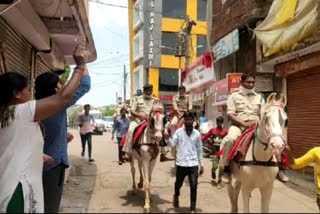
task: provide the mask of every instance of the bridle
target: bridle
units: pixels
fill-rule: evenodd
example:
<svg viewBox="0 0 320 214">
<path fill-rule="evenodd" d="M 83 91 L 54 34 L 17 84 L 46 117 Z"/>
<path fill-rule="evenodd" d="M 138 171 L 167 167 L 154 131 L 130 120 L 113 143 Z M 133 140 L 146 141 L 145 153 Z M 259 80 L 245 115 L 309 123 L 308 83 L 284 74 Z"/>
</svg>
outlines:
<svg viewBox="0 0 320 214">
<path fill-rule="evenodd" d="M 164 124 L 163 127 L 161 130 L 157 130 L 155 127 L 154 122 L 155 119 L 153 118 L 155 115 L 156 119 L 159 119 L 160 115 L 164 114 L 163 113 L 163 109 L 161 108 L 155 108 L 155 109 L 151 111 L 149 119 L 149 125 L 148 125 L 151 130 L 153 130 L 153 132 L 154 132 L 158 131 L 163 132 L 164 128 Z"/>
<path fill-rule="evenodd" d="M 286 142 L 282 135 L 278 134 L 269 135 L 266 142 L 262 140 L 261 139 L 258 134 L 257 129 L 258 131 L 258 127 L 256 127 L 254 131 L 254 135 L 252 153 L 252 161 L 239 161 L 239 165 L 242 166 L 255 166 L 274 167 L 278 167 L 279 165 L 277 161 L 272 161 L 273 157 L 273 155 L 271 155 L 270 159 L 267 161 L 257 161 L 254 153 L 255 149 L 255 142 L 262 144 L 265 148 L 264 149 L 265 152 L 269 147 L 269 142 L 271 138 L 276 137 L 281 137 L 284 143 L 285 142 Z M 270 106 L 270 107 L 274 106 L 283 109 L 283 105 L 279 104 L 275 104 Z M 265 120 L 265 117 L 262 119 Z"/>
</svg>

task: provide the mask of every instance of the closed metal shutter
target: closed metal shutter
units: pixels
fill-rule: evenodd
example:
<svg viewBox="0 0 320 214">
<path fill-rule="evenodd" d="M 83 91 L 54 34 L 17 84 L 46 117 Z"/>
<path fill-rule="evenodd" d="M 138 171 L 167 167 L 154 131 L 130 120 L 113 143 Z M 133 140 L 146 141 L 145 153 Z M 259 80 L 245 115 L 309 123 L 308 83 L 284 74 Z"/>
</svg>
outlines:
<svg viewBox="0 0 320 214">
<path fill-rule="evenodd" d="M 6 49 L 6 61 L 7 71 L 15 71 L 21 73 L 26 76 L 30 78 L 31 70 L 31 63 L 32 47 L 21 35 L 17 33 L 1 18 L 0 19 L 0 42 L 4 42 Z"/>
<path fill-rule="evenodd" d="M 36 77 L 43 73 L 49 72 L 51 71 L 50 69 L 44 62 L 40 56 L 36 56 L 36 65 L 35 70 L 36 72 L 35 77 Z"/>
<path fill-rule="evenodd" d="M 318 70 L 314 70 L 310 73 L 302 72 L 298 75 L 288 77 L 288 117 L 289 115 L 288 124 L 288 142 L 295 156 L 299 157 L 304 154 L 309 150 L 314 147 L 320 146 L 320 83 L 320 70 L 318 67 Z"/>
</svg>

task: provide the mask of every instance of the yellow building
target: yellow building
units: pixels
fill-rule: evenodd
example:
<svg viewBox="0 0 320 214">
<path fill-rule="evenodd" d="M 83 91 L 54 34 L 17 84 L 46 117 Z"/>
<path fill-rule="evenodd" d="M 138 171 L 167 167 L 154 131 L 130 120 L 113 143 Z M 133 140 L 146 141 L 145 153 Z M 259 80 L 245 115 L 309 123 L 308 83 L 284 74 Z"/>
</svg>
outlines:
<svg viewBox="0 0 320 214">
<path fill-rule="evenodd" d="M 170 100 L 172 96 L 177 93 L 178 85 L 178 80 L 179 58 L 175 56 L 178 43 L 178 34 L 183 28 L 185 24 L 186 16 L 198 23 L 192 28 L 189 46 L 190 63 L 195 62 L 198 56 L 207 50 L 207 31 L 206 16 L 207 0 L 128 0 L 129 4 L 130 61 L 131 91 L 131 95 L 135 94 L 136 90 L 142 89 L 143 85 L 148 82 L 152 84 L 154 88 L 154 95 L 162 100 Z M 185 60 L 183 57 L 182 61 L 183 69 L 185 65 Z"/>
</svg>

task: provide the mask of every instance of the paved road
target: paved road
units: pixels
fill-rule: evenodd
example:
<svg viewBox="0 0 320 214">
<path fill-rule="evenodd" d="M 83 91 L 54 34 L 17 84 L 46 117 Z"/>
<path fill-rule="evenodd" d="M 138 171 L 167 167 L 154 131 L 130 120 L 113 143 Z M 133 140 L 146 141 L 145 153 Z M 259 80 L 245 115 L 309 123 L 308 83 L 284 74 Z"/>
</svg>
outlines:
<svg viewBox="0 0 320 214">
<path fill-rule="evenodd" d="M 131 189 L 132 184 L 129 163 L 119 166 L 117 162 L 117 144 L 111 141 L 111 136 L 108 132 L 101 136 L 93 136 L 93 157 L 96 161 L 90 165 L 86 158 L 80 157 L 81 145 L 77 132 L 74 132 L 75 138 L 69 145 L 69 156 L 72 164 L 70 181 L 66 184 L 63 199 L 63 212 L 119 212 L 123 213 L 142 212 L 144 203 L 144 191 L 138 191 L 135 195 Z M 157 162 L 153 177 L 151 188 L 152 196 L 152 212 L 161 213 L 167 212 L 171 213 L 180 212 L 188 212 L 189 202 L 189 189 L 187 181 L 181 191 L 180 203 L 181 209 L 173 209 L 171 203 L 175 178 L 174 177 L 174 171 L 173 162 L 169 162 L 163 163 Z M 274 190 L 271 202 L 270 212 L 303 213 L 313 213 L 318 211 L 315 201 L 315 193 L 305 190 L 301 187 L 290 184 L 283 184 L 277 181 Z M 218 189 L 212 185 L 210 176 L 211 166 L 211 161 L 205 158 L 205 173 L 199 178 L 197 212 L 230 212 L 230 206 L 226 188 Z M 253 192 L 251 200 L 251 212 L 260 212 L 260 196 L 257 190 Z M 239 206 L 241 212 L 242 208 L 240 195 Z"/>
</svg>

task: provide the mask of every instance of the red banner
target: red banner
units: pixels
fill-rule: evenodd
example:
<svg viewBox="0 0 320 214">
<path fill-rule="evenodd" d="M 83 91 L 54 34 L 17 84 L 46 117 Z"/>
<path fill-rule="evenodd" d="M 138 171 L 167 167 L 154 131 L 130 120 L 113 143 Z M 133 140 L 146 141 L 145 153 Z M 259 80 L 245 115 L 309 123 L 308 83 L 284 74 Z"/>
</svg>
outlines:
<svg viewBox="0 0 320 214">
<path fill-rule="evenodd" d="M 238 89 L 240 87 L 241 83 L 241 79 L 242 73 L 229 73 L 228 75 L 227 73 L 228 85 L 228 92 L 231 93 L 236 89 Z"/>
<path fill-rule="evenodd" d="M 171 101 L 173 99 L 174 95 L 160 95 L 159 98 L 161 100 Z"/>
</svg>

